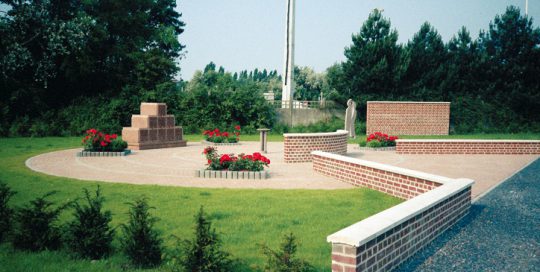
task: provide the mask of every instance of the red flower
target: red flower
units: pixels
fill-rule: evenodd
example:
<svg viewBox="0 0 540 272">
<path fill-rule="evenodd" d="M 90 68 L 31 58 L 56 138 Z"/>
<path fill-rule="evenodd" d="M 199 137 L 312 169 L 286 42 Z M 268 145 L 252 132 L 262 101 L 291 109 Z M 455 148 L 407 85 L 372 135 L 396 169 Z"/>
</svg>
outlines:
<svg viewBox="0 0 540 272">
<path fill-rule="evenodd" d="M 101 141 L 100 145 L 103 147 L 107 146 L 107 143 L 105 141 Z"/>
<path fill-rule="evenodd" d="M 215 128 L 214 131 L 215 133 L 219 133 L 221 131 L 217 128 Z"/>
<path fill-rule="evenodd" d="M 227 154 L 223 154 L 220 159 L 220 164 L 224 164 L 222 163 L 227 162 L 232 161 L 231 157 Z"/>
<path fill-rule="evenodd" d="M 112 134 L 111 137 L 113 139 L 117 139 L 118 135 L 117 137 L 117 134 Z"/>
<path fill-rule="evenodd" d="M 235 125 L 235 130 L 239 130 L 237 131 L 241 130 L 241 128 L 238 124 L 236 127 Z"/>
<path fill-rule="evenodd" d="M 229 137 L 229 133 L 227 132 L 223 132 L 222 135 L 224 137 Z"/>
</svg>

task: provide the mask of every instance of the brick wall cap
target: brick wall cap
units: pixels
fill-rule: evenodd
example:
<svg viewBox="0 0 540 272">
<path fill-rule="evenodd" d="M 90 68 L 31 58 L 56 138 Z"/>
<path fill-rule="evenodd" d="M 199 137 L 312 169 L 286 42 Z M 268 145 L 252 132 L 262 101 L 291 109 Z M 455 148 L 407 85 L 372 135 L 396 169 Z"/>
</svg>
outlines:
<svg viewBox="0 0 540 272">
<path fill-rule="evenodd" d="M 454 179 L 450 178 L 427 173 L 409 169 L 394 166 L 375 162 L 354 158 L 349 157 L 341 155 L 320 151 L 314 151 L 310 154 L 341 161 L 343 161 L 355 164 L 369 167 L 377 169 L 403 175 L 422 179 L 430 181 L 441 184 L 445 184 L 454 181 Z"/>
<path fill-rule="evenodd" d="M 333 136 L 344 135 L 348 135 L 348 131 L 344 130 L 338 130 L 335 132 L 331 132 L 311 133 L 287 133 L 283 134 L 285 138 L 286 137 L 309 137 L 328 136 Z"/>
<path fill-rule="evenodd" d="M 143 102 L 142 101 L 141 106 L 144 105 L 166 105 L 166 103 L 161 103 L 147 102 Z"/>
<path fill-rule="evenodd" d="M 483 140 L 481 139 L 399 139 L 395 141 L 398 143 L 400 142 L 405 143 L 432 143 L 430 142 L 437 143 L 485 143 L 483 142 L 490 143 L 540 143 L 540 140 L 509 140 L 487 139 Z"/>
<path fill-rule="evenodd" d="M 473 185 L 474 181 L 470 179 L 454 179 L 453 182 L 448 183 L 411 199 L 354 224 L 328 236 L 326 242 L 345 244 L 352 246 L 358 247 L 370 241 L 374 238 L 388 231 L 402 223 L 434 206 L 461 191 Z"/>
<path fill-rule="evenodd" d="M 388 103 L 405 104 L 451 104 L 451 102 L 430 102 L 412 101 L 367 101 L 368 105 L 370 103 L 384 103 L 384 104 Z"/>
</svg>

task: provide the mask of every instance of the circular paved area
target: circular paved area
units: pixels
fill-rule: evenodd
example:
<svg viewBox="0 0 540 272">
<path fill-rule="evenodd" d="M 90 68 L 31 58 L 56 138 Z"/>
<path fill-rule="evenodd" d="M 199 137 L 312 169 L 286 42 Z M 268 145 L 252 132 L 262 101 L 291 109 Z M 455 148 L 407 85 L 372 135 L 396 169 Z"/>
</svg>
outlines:
<svg viewBox="0 0 540 272">
<path fill-rule="evenodd" d="M 42 154 L 28 159 L 27 166 L 36 171 L 52 175 L 79 179 L 138 184 L 151 184 L 193 187 L 237 188 L 311 189 L 336 189 L 351 188 L 353 186 L 313 172 L 311 163 L 286 164 L 283 160 L 283 142 L 268 142 L 269 152 L 266 156 L 272 161 L 269 168 L 270 178 L 266 180 L 203 179 L 194 177 L 195 170 L 205 168 L 205 159 L 201 153 L 205 145 L 197 142 L 189 142 L 187 147 L 136 151 L 127 157 L 76 157 L 75 154 L 81 149 L 72 149 Z M 538 157 L 534 155 L 399 155 L 392 151 L 365 151 L 356 149 L 351 143 L 348 147 L 347 156 L 388 164 L 452 178 L 470 178 L 476 181 L 472 191 L 473 199 L 482 194 Z M 218 147 L 218 153 L 251 153 L 259 150 L 259 142 L 242 142 L 242 145 Z"/>
</svg>

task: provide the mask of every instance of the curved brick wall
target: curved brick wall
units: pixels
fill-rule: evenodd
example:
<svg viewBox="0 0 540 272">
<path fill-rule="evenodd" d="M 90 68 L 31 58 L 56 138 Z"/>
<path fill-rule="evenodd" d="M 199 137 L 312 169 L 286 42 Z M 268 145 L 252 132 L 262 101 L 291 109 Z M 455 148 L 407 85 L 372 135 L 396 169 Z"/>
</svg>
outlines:
<svg viewBox="0 0 540 272">
<path fill-rule="evenodd" d="M 347 145 L 348 133 L 344 130 L 338 130 L 337 132 L 325 133 L 292 133 L 284 134 L 284 159 L 286 163 L 308 162 L 312 161 L 312 157 L 311 152 L 316 150 L 339 154 L 347 154 Z"/>
<path fill-rule="evenodd" d="M 471 187 L 475 181 L 467 179 L 454 179 L 378 163 L 322 152 L 315 150 L 313 160 L 313 167 L 315 171 L 358 186 L 364 186 L 409 200 L 365 219 L 328 236 L 326 240 L 332 244 L 332 271 L 336 272 L 353 271 L 390 271 L 396 267 L 426 245 L 468 213 L 471 203 Z"/>
<path fill-rule="evenodd" d="M 450 109 L 450 102 L 402 102 L 380 101 L 367 101 L 367 112 L 366 131 L 367 135 L 376 132 L 381 132 L 394 135 L 449 135 Z"/>
<path fill-rule="evenodd" d="M 396 140 L 396 152 L 399 154 L 510 154 L 514 155 L 519 154 L 540 154 L 540 140 L 461 140 L 457 139 L 439 140 Z"/>
</svg>

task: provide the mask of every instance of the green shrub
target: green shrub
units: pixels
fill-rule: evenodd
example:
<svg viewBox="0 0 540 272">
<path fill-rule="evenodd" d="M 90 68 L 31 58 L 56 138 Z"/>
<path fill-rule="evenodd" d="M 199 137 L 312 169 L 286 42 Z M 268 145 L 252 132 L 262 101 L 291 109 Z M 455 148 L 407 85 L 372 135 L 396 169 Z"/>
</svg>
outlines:
<svg viewBox="0 0 540 272">
<path fill-rule="evenodd" d="M 359 146 L 361 147 L 365 147 L 367 146 L 367 142 L 365 138 L 360 138 L 359 142 Z"/>
<path fill-rule="evenodd" d="M 141 198 L 134 201 L 134 203 L 128 203 L 130 206 L 129 217 L 130 219 L 128 224 L 123 224 L 122 227 L 124 236 L 121 240 L 123 250 L 133 265 L 146 268 L 154 267 L 160 264 L 162 260 L 161 257 L 163 249 L 159 232 L 154 229 L 154 224 L 158 219 L 150 215 L 149 210 L 153 208 L 148 205 L 146 198 Z"/>
<path fill-rule="evenodd" d="M 54 202 L 46 200 L 56 192 L 49 192 L 42 196 L 37 198 L 18 210 L 15 215 L 16 223 L 14 230 L 13 246 L 18 249 L 33 251 L 50 250 L 57 250 L 61 245 L 61 238 L 60 231 L 56 224 L 58 217 L 67 205 L 64 205 L 53 208 Z"/>
<path fill-rule="evenodd" d="M 314 268 L 307 262 L 303 260 L 296 258 L 295 256 L 297 249 L 296 239 L 294 235 L 290 233 L 291 234 L 285 235 L 279 251 L 275 251 L 271 249 L 265 245 L 262 246 L 263 253 L 267 258 L 267 263 L 264 271 L 281 272 L 303 272 L 314 271 Z"/>
<path fill-rule="evenodd" d="M 13 214 L 13 210 L 8 205 L 10 198 L 16 193 L 10 189 L 6 184 L 0 182 L 0 242 L 2 242 L 5 235 L 10 231 L 11 227 Z"/>
<path fill-rule="evenodd" d="M 229 254 L 221 249 L 221 241 L 215 230 L 211 228 L 211 221 L 208 219 L 201 206 L 199 213 L 195 217 L 196 222 L 195 229 L 195 237 L 191 240 L 184 240 L 177 248 L 177 250 L 170 263 L 173 265 L 173 270 L 178 271 L 205 272 L 205 271 L 222 272 L 232 271 L 233 263 Z"/>
<path fill-rule="evenodd" d="M 380 141 L 376 140 L 372 140 L 368 142 L 367 141 L 367 146 L 371 148 L 376 148 L 383 147 L 383 143 Z"/>
<path fill-rule="evenodd" d="M 94 259 L 100 259 L 108 255 L 112 250 L 112 242 L 114 235 L 114 230 L 109 226 L 112 216 L 110 211 L 102 211 L 104 199 L 101 195 L 99 185 L 93 198 L 87 189 L 84 189 L 85 199 L 88 205 L 81 205 L 78 201 L 73 203 L 75 219 L 67 225 L 65 239 L 67 245 L 71 251 L 80 257 Z"/>
<path fill-rule="evenodd" d="M 128 146 L 127 142 L 126 142 L 121 139 L 117 139 L 119 138 L 112 140 L 110 147 L 112 152 L 120 152 L 126 150 Z"/>
</svg>

